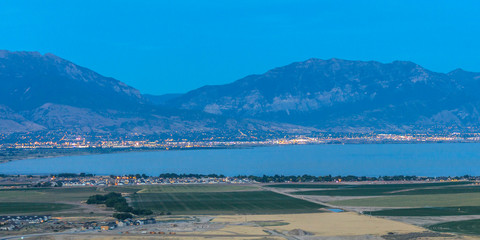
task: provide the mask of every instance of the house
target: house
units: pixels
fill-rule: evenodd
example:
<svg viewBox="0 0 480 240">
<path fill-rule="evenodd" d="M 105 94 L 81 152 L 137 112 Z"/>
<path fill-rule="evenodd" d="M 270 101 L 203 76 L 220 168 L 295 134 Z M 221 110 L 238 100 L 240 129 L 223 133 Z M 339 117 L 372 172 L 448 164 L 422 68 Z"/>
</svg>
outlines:
<svg viewBox="0 0 480 240">
<path fill-rule="evenodd" d="M 153 218 L 148 218 L 150 219 L 145 219 L 144 222 L 144 224 L 155 224 L 156 222 L 157 221 Z"/>
</svg>

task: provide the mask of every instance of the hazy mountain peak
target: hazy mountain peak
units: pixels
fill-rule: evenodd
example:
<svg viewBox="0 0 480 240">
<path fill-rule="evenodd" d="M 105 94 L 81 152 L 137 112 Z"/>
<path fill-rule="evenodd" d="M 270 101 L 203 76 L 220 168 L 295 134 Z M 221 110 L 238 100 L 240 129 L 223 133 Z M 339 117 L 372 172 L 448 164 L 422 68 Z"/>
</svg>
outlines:
<svg viewBox="0 0 480 240">
<path fill-rule="evenodd" d="M 76 106 L 80 107 L 103 108 L 119 108 L 132 107 L 137 105 L 143 103 L 143 99 L 137 90 L 124 84 L 112 78 L 105 77 L 95 72 L 49 53 L 43 55 L 37 52 L 12 52 L 4 50 L 0 52 L 0 72 L 0 84 L 3 86 L 0 89 L 0 104 L 5 104 L 15 109 L 31 109 L 39 106 L 46 102 Z"/>
<path fill-rule="evenodd" d="M 234 116 L 265 119 L 319 127 L 334 127 L 338 129 L 339 125 L 347 124 L 354 128 L 359 127 L 383 128 L 388 126 L 398 130 L 405 127 L 396 125 L 400 123 L 410 127 L 416 124 L 432 124 L 433 120 L 429 122 L 424 119 L 442 118 L 442 124 L 451 124 L 452 114 L 463 114 L 461 119 L 467 119 L 468 111 L 458 109 L 473 109 L 459 106 L 465 102 L 480 101 L 479 97 L 465 90 L 465 82 L 457 76 L 433 72 L 411 61 L 394 61 L 390 63 L 382 63 L 374 61 L 355 61 L 332 58 L 327 60 L 312 58 L 305 61 L 294 63 L 273 69 L 263 74 L 249 76 L 229 84 L 200 88 L 170 101 L 169 103 L 180 108 L 201 110 L 209 113 Z M 480 90 L 480 86 L 470 84 L 468 88 Z M 451 112 L 448 118 L 440 112 Z"/>
</svg>

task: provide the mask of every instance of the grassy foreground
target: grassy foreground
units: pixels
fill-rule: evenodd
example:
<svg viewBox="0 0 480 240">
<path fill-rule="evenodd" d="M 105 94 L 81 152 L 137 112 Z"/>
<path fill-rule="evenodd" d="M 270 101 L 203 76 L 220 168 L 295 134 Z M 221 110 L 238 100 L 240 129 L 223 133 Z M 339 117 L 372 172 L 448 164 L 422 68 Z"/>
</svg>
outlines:
<svg viewBox="0 0 480 240">
<path fill-rule="evenodd" d="M 171 212 L 175 214 L 262 214 L 285 213 L 296 213 L 319 212 L 318 209 L 325 206 L 267 191 L 239 191 L 237 192 L 187 192 L 157 193 L 140 193 L 132 195 L 134 207 L 148 209 L 159 212 Z"/>
<path fill-rule="evenodd" d="M 0 214 L 13 214 L 36 213 L 47 213 L 60 211 L 70 209 L 74 207 L 72 205 L 55 203 L 36 203 L 16 202 L 0 202 Z"/>
<path fill-rule="evenodd" d="M 460 186 L 467 183 L 465 182 L 452 182 L 450 183 L 414 184 L 390 184 L 354 185 L 346 186 L 342 188 L 338 187 L 334 189 L 321 190 L 299 191 L 294 193 L 298 195 L 310 195 L 333 196 L 378 196 L 401 195 L 409 195 L 442 194 L 465 193 L 480 192 L 480 186 Z"/>
<path fill-rule="evenodd" d="M 474 235 L 480 235 L 480 219 L 476 219 L 474 220 L 456 221 L 452 222 L 448 222 L 432 225 L 428 227 L 430 229 L 434 231 L 443 232 L 450 232 L 463 234 Z"/>
<path fill-rule="evenodd" d="M 175 185 L 160 185 L 128 186 L 113 186 L 103 189 L 107 192 L 112 192 L 135 193 L 163 193 L 186 192 L 223 192 L 236 191 L 257 190 L 258 187 L 250 185 L 243 185 L 221 184 L 179 184 Z"/>
<path fill-rule="evenodd" d="M 380 210 L 378 211 L 364 212 L 365 214 L 375 216 L 446 216 L 469 215 L 480 215 L 480 206 L 469 206 L 465 207 L 434 207 L 416 208 L 396 209 Z"/>
<path fill-rule="evenodd" d="M 21 189 L 0 191 L 0 210 L 0 214 L 18 213 L 27 214 L 34 214 L 39 212 L 51 214 L 58 216 L 71 216 L 76 212 L 86 208 L 82 202 L 86 201 L 92 195 L 114 192 L 127 194 L 132 201 L 130 205 L 135 208 L 148 209 L 158 213 L 187 214 L 244 214 L 248 213 L 257 214 L 263 213 L 267 214 L 280 213 L 298 213 L 319 212 L 322 205 L 268 191 L 260 191 L 257 186 L 247 185 L 215 184 L 181 184 L 175 185 L 118 186 L 106 187 L 83 187 L 39 188 Z M 83 215 L 90 215 L 92 210 L 83 210 Z"/>
<path fill-rule="evenodd" d="M 448 207 L 471 206 L 480 206 L 480 193 L 465 193 L 461 194 L 449 194 L 427 195 L 405 195 L 381 197 L 377 197 L 334 201 L 329 203 L 340 206 L 369 207 L 406 207 L 413 208 L 436 207 Z"/>
<path fill-rule="evenodd" d="M 279 184 L 275 184 L 265 185 L 265 187 L 279 188 L 294 189 L 345 189 L 349 190 L 362 189 L 367 189 L 371 188 L 376 189 L 382 189 L 388 191 L 396 190 L 401 189 L 420 188 L 433 187 L 439 187 L 461 185 L 467 184 L 470 182 L 441 182 L 437 183 L 412 183 L 400 184 L 396 183 L 388 184 L 331 184 L 321 184 L 313 183 L 307 184 L 297 183 Z"/>
</svg>

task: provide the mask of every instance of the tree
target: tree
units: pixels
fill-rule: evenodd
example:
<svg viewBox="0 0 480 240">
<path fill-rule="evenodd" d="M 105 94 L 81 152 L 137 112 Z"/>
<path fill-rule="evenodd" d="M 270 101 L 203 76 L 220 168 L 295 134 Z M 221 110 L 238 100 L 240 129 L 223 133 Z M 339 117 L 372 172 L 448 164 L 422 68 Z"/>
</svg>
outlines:
<svg viewBox="0 0 480 240">
<path fill-rule="evenodd" d="M 124 220 L 126 219 L 133 218 L 133 216 L 129 213 L 114 213 L 113 216 L 114 217 L 120 220 Z"/>
</svg>

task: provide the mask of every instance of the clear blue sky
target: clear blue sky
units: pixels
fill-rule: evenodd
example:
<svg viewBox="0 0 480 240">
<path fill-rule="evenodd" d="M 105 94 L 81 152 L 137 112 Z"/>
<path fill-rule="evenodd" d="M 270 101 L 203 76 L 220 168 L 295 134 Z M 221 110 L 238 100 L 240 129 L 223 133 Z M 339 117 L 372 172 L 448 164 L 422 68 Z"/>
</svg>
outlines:
<svg viewBox="0 0 480 240">
<path fill-rule="evenodd" d="M 39 1 L 1 0 L 0 5 L 0 49 L 50 52 L 105 75 L 121 80 L 145 93 L 157 94 L 183 92 L 205 85 L 228 83 L 250 74 L 262 73 L 272 68 L 314 57 L 325 59 L 334 57 L 355 60 L 374 60 L 385 62 L 396 60 L 409 60 L 435 71 L 447 72 L 460 67 L 467 70 L 480 72 L 480 1 L 433 1 L 405 0 L 352 1 L 248 0 L 193 1 L 173 0 L 130 1 L 114 0 L 109 1 L 91 0 L 45 0 Z"/>
</svg>

